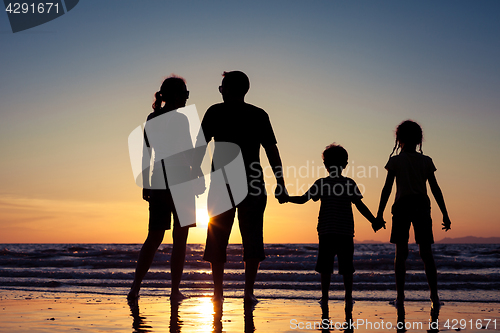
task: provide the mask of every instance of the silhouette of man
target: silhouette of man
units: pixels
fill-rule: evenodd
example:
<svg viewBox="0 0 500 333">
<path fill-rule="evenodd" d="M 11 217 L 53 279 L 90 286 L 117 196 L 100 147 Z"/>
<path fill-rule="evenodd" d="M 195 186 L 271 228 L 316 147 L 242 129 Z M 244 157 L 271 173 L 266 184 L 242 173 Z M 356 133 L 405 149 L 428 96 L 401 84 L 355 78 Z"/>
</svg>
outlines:
<svg viewBox="0 0 500 333">
<path fill-rule="evenodd" d="M 223 277 L 227 246 L 236 211 L 238 211 L 238 217 L 244 252 L 243 257 L 245 264 L 245 302 L 255 304 L 257 300 L 254 295 L 254 285 L 260 261 L 265 259 L 263 236 L 263 216 L 267 200 L 263 173 L 259 158 L 260 146 L 264 148 L 270 164 L 277 180 L 276 197 L 279 201 L 284 200 L 285 183 L 282 172 L 282 165 L 275 136 L 267 113 L 263 110 L 250 104 L 245 103 L 244 99 L 250 85 L 247 75 L 240 71 L 223 72 L 223 80 L 219 89 L 224 102 L 211 106 L 207 111 L 201 123 L 202 131 L 198 139 L 208 143 L 213 139 L 216 144 L 214 155 L 217 155 L 217 142 L 228 142 L 236 144 L 240 147 L 245 167 L 248 189 L 248 193 L 244 200 L 231 209 L 221 214 L 211 217 L 208 227 L 204 260 L 211 262 L 214 285 L 214 301 L 223 301 Z M 199 153 L 194 165 L 200 165 L 206 148 L 205 146 L 203 154 Z"/>
</svg>

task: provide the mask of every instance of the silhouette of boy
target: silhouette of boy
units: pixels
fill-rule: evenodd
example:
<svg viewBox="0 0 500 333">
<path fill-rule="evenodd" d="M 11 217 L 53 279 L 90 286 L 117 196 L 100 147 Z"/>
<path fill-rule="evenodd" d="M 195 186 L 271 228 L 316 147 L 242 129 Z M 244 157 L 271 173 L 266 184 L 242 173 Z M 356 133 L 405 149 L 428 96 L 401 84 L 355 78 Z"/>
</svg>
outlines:
<svg viewBox="0 0 500 333">
<path fill-rule="evenodd" d="M 352 312 L 352 296 L 353 274 L 355 270 L 353 264 L 353 258 L 354 246 L 353 242 L 354 232 L 354 221 L 351 203 L 354 203 L 362 215 L 370 221 L 375 232 L 386 225 L 384 221 L 377 221 L 371 212 L 362 201 L 362 196 L 354 180 L 340 175 L 348 163 L 348 153 L 341 145 L 331 144 L 323 152 L 323 162 L 329 174 L 327 177 L 316 180 L 306 193 L 301 196 L 290 196 L 284 201 L 299 204 L 303 204 L 311 199 L 314 201 L 321 200 L 317 229 L 319 238 L 319 248 L 317 262 L 315 270 L 321 274 L 322 297 L 320 303 L 326 307 L 328 303 L 328 295 L 335 254 L 338 259 L 339 274 L 343 276 L 345 292 L 345 303 L 346 321 Z"/>
</svg>

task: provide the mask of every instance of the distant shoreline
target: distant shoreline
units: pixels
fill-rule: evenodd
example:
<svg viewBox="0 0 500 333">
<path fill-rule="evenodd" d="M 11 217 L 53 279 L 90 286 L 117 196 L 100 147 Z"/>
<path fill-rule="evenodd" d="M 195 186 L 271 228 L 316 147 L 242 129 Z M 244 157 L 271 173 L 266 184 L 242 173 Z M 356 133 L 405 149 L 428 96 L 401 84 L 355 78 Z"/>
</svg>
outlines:
<svg viewBox="0 0 500 333">
<path fill-rule="evenodd" d="M 435 241 L 435 244 L 500 244 L 500 237 L 484 237 L 466 236 L 468 237 L 452 238 L 447 237 L 440 240 Z M 138 243 L 105 243 L 85 242 L 63 243 L 39 242 L 9 242 L 1 243 L 0 244 L 62 244 L 140 244 Z M 358 241 L 355 237 L 353 241 L 357 244 L 391 244 L 388 242 L 384 242 L 372 240 L 368 240 Z M 266 243 L 264 244 L 313 244 L 311 245 L 317 244 L 316 242 L 310 243 L 292 243 L 294 242 L 286 243 L 282 242 L 276 243 Z M 188 243 L 189 244 L 204 244 L 202 243 Z M 238 243 L 230 243 L 233 244 L 240 244 Z M 166 244 L 171 244 L 169 243 L 163 243 Z M 413 242 L 409 243 L 412 244 Z"/>
</svg>

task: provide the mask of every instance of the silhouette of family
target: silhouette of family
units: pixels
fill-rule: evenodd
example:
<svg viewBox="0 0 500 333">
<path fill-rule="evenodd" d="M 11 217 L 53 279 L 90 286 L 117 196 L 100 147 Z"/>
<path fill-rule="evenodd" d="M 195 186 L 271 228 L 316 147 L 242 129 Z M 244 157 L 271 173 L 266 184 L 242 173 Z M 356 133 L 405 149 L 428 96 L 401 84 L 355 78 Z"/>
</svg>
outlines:
<svg viewBox="0 0 500 333">
<path fill-rule="evenodd" d="M 396 195 L 392 210 L 392 226 L 390 242 L 396 245 L 395 270 L 397 296 L 394 305 L 403 309 L 406 270 L 405 263 L 408 256 L 409 231 L 412 224 L 429 285 L 432 308 L 438 310 L 440 306 L 437 284 L 437 272 L 431 246 L 434 242 L 427 183 L 443 215 L 443 230 L 448 231 L 451 226 L 443 195 L 435 177 L 436 168 L 431 158 L 422 153 L 423 132 L 415 121 L 405 120 L 397 127 L 395 145 L 386 165 L 387 176 L 381 195 L 377 215 L 373 215 L 366 205 L 355 181 L 341 174 L 348 164 L 348 151 L 340 145 L 332 143 L 321 153 L 328 176 L 318 179 L 302 196 L 291 196 L 287 193 L 281 160 L 276 138 L 268 114 L 262 109 L 245 102 L 245 96 L 251 86 L 247 75 L 240 71 L 225 72 L 219 89 L 223 102 L 212 106 L 205 112 L 197 141 L 203 143 L 194 145 L 190 138 L 181 138 L 189 132 L 189 125 L 180 113 L 175 116 L 177 109 L 185 107 L 189 94 L 184 79 L 174 75 L 165 80 L 156 94 L 152 113 L 148 116 L 144 131 L 143 199 L 149 202 L 149 232 L 139 255 L 133 283 L 127 298 L 137 299 L 142 281 L 150 267 L 155 253 L 162 241 L 166 230 L 170 230 L 173 216 L 173 247 L 171 257 L 171 301 L 176 302 L 185 298 L 179 289 L 185 258 L 189 227 L 195 226 L 194 196 L 205 192 L 204 177 L 201 167 L 209 141 L 234 143 L 240 148 L 246 174 L 248 193 L 243 201 L 236 203 L 232 200 L 231 187 L 225 176 L 228 194 L 233 204 L 232 208 L 209 218 L 204 259 L 211 263 L 214 290 L 213 303 L 223 303 L 223 281 L 227 247 L 234 219 L 237 212 L 242 241 L 245 272 L 244 303 L 252 306 L 258 302 L 254 294 L 254 286 L 260 262 L 265 259 L 263 235 L 264 214 L 267 198 L 260 158 L 260 147 L 263 147 L 277 182 L 275 197 L 281 204 L 288 203 L 303 204 L 310 200 L 321 201 L 317 227 L 319 242 L 316 270 L 321 276 L 321 305 L 327 307 L 335 255 L 338 261 L 338 273 L 343 276 L 345 292 L 345 305 L 346 321 L 352 317 L 353 300 L 352 296 L 353 284 L 354 223 L 352 205 L 369 221 L 374 232 L 386 227 L 383 214 L 396 179 Z M 197 178 L 201 184 L 185 195 L 185 205 L 181 208 L 173 200 L 171 188 L 174 184 Z M 153 135 L 151 120 L 162 117 L 165 136 Z M 179 223 L 179 208 L 184 210 L 183 216 L 192 216 L 191 224 Z M 150 174 L 149 166 L 152 161 L 153 169 Z M 186 213 L 192 208 L 193 214 Z"/>
</svg>

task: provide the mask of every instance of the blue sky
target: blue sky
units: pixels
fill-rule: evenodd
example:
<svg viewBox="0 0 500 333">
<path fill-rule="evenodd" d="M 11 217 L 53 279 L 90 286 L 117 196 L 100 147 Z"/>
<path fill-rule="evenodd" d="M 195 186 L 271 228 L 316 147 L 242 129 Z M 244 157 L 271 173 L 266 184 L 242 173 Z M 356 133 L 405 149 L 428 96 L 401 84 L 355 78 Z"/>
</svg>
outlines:
<svg viewBox="0 0 500 333">
<path fill-rule="evenodd" d="M 0 194 L 7 198 L 49 200 L 51 205 L 66 201 L 117 204 L 137 202 L 140 198 L 133 181 L 126 145 L 128 134 L 147 117 L 154 94 L 165 76 L 175 73 L 185 77 L 191 94 L 188 103 L 196 104 L 200 117 L 210 105 L 221 101 L 217 88 L 224 70 L 241 69 L 249 75 L 252 86 L 246 100 L 268 111 L 276 133 L 284 164 L 298 167 L 312 161 L 321 166 L 320 155 L 323 147 L 336 140 L 348 149 L 352 165 L 377 165 L 380 169 L 379 178 L 366 180 L 365 201 L 375 211 L 384 176 L 383 168 L 393 145 L 395 125 L 408 118 L 418 120 L 425 130 L 424 152 L 434 159 L 452 218 L 457 216 L 457 237 L 467 235 L 486 236 L 498 221 L 497 195 L 500 134 L 497 127 L 500 123 L 500 3 L 496 1 L 264 1 L 240 2 L 204 1 L 176 2 L 170 1 L 86 0 L 58 19 L 17 34 L 11 32 L 6 13 L 0 14 L 0 152 L 3 157 L 0 163 Z M 291 219 L 291 224 L 314 241 L 317 206 L 279 206 L 270 200 L 267 217 L 277 220 Z M 2 222 L 4 233 L 26 212 L 21 209 Z M 138 216 L 147 219 L 147 209 L 140 205 Z M 482 220 L 480 228 L 471 228 L 471 220 Z M 97 221 L 105 221 L 108 217 L 96 211 Z M 466 209 L 467 203 L 477 208 L 477 213 Z M 363 238 L 372 237 L 360 229 L 358 235 Z M 115 241 L 135 241 L 132 235 Z M 301 218 L 311 220 L 305 228 Z"/>
</svg>

